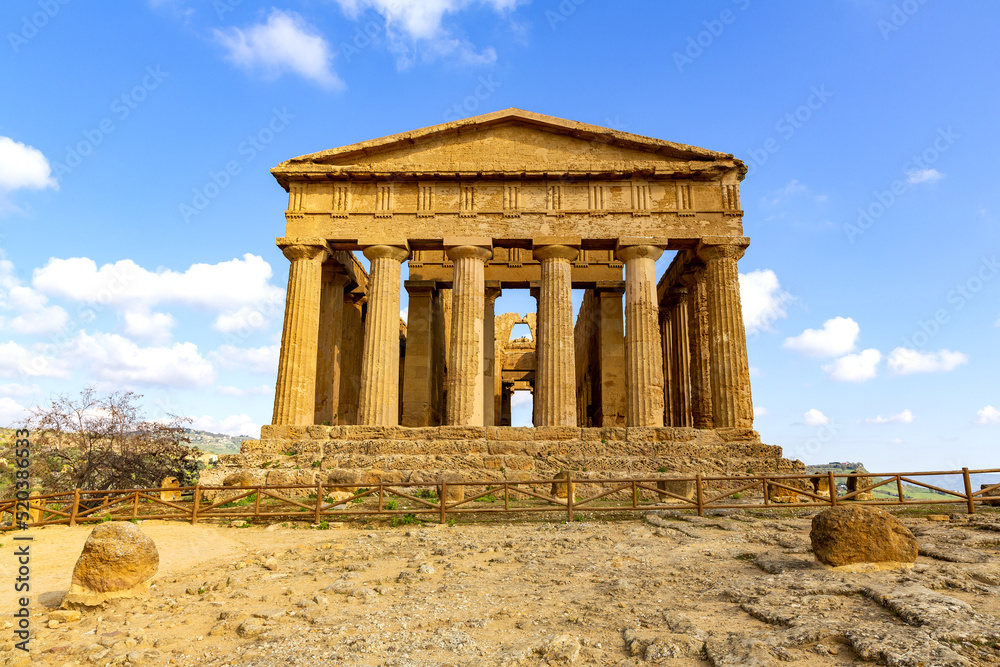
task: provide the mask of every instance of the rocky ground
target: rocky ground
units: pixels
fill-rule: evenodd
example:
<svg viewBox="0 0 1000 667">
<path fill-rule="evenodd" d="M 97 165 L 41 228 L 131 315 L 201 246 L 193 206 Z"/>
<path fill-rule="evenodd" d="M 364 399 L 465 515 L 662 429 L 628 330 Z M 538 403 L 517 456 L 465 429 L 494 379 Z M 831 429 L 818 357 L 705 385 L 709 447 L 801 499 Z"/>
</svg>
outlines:
<svg viewBox="0 0 1000 667">
<path fill-rule="evenodd" d="M 63 592 L 45 584 L 33 617 L 35 631 L 30 659 L 17 654 L 8 640 L 0 653 L 0 664 L 71 667 L 77 665 L 202 665 L 262 667 L 268 665 L 704 665 L 727 666 L 880 664 L 911 667 L 1000 665 L 1000 515 L 997 511 L 935 523 L 922 516 L 901 516 L 920 542 L 920 556 L 913 569 L 854 572 L 823 567 L 809 552 L 809 511 L 775 510 L 768 514 L 727 510 L 705 518 L 679 513 L 648 514 L 645 519 L 543 523 L 341 527 L 326 532 L 279 526 L 239 529 L 150 522 L 142 528 L 157 541 L 162 563 L 149 600 L 125 600 L 83 612 L 80 620 L 53 611 Z M 63 565 L 50 561 L 44 582 L 68 580 L 88 527 L 38 529 L 38 545 L 64 544 Z M 168 552 L 185 546 L 206 556 L 177 559 Z M 181 539 L 168 540 L 169 531 L 184 531 Z"/>
</svg>

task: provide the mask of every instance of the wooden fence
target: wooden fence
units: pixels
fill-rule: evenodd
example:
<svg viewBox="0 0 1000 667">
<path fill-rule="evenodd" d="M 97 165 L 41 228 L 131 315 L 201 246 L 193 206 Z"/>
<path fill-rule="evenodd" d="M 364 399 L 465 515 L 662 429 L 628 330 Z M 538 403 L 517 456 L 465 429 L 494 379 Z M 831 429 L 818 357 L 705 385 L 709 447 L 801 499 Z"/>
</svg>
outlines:
<svg viewBox="0 0 1000 667">
<path fill-rule="evenodd" d="M 78 490 L 0 501 L 0 530 L 26 527 L 114 520 L 183 520 L 195 524 L 204 520 L 275 520 L 320 522 L 378 516 L 411 522 L 422 517 L 444 522 L 464 514 L 484 515 L 558 512 L 571 522 L 580 512 L 643 512 L 651 510 L 693 510 L 703 517 L 707 510 L 723 509 L 812 508 L 842 504 L 907 506 L 935 504 L 961 504 L 969 514 L 976 512 L 976 504 L 1000 505 L 1000 483 L 973 492 L 970 475 L 1000 473 L 1000 469 L 972 470 L 965 468 L 959 471 L 884 473 L 820 474 L 660 477 L 617 479 L 561 478 L 557 480 L 440 482 L 437 486 L 426 483 L 377 483 L 361 489 L 354 485 L 308 485 L 200 486 L 164 489 Z M 921 481 L 917 478 L 946 475 L 963 477 L 964 492 L 957 492 Z M 929 489 L 941 495 L 941 499 L 905 499 L 903 484 Z M 857 500 L 881 487 L 889 487 L 896 498 Z M 856 479 L 856 490 L 844 493 L 838 491 L 836 479 Z M 692 493 L 677 493 L 676 483 L 690 483 Z M 591 495 L 580 495 L 581 488 L 590 490 Z"/>
</svg>

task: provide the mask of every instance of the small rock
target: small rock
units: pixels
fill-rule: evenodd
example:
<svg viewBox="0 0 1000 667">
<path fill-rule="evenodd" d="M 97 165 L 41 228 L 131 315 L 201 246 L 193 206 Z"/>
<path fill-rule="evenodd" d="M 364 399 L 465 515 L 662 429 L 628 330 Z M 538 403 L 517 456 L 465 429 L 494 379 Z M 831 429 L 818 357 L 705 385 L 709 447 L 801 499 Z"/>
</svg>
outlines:
<svg viewBox="0 0 1000 667">
<path fill-rule="evenodd" d="M 420 566 L 417 571 L 420 574 L 425 574 L 430 575 L 436 573 L 436 569 L 432 565 L 425 563 Z"/>
<path fill-rule="evenodd" d="M 272 571 L 277 570 L 279 566 L 277 561 L 274 557 L 266 559 L 263 565 L 266 569 Z"/>
<path fill-rule="evenodd" d="M 566 634 L 552 636 L 540 645 L 535 648 L 535 652 L 545 659 L 552 662 L 559 662 L 574 663 L 579 657 L 581 647 L 580 642 L 573 636 Z"/>
<path fill-rule="evenodd" d="M 925 516 L 928 521 L 939 522 L 943 522 L 950 521 L 950 516 L 941 514 L 933 514 Z"/>
<path fill-rule="evenodd" d="M 81 620 L 81 612 L 77 610 L 58 610 L 49 612 L 48 617 L 50 621 L 53 620 L 58 621 L 61 623 L 67 623 L 76 622 Z"/>
</svg>

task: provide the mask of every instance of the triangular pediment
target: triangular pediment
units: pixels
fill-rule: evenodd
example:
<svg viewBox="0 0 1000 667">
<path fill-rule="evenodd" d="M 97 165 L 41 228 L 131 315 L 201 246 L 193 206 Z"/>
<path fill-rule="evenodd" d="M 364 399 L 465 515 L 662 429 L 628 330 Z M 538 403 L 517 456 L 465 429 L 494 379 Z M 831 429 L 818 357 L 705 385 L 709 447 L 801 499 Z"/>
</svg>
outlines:
<svg viewBox="0 0 1000 667">
<path fill-rule="evenodd" d="M 416 173 L 420 174 L 491 173 L 562 173 L 567 172 L 676 171 L 680 165 L 695 162 L 705 166 L 713 163 L 722 168 L 739 168 L 743 166 L 732 155 L 515 109 L 501 111 L 297 157 L 282 163 L 272 171 L 284 187 L 296 174 L 323 173 Z"/>
</svg>

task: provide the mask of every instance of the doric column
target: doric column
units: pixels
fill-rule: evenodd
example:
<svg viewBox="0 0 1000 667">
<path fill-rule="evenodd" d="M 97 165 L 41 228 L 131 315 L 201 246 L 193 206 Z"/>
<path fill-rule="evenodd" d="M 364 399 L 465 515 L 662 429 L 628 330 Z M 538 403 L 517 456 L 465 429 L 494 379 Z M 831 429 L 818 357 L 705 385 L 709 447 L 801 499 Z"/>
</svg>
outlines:
<svg viewBox="0 0 1000 667">
<path fill-rule="evenodd" d="M 533 249 L 534 258 L 541 262 L 541 282 L 539 292 L 537 317 L 540 342 L 536 349 L 536 426 L 576 426 L 575 343 L 574 339 L 571 270 L 571 263 L 579 254 L 578 249 L 564 245 L 548 245 Z"/>
<path fill-rule="evenodd" d="M 599 282 L 595 289 L 599 301 L 598 340 L 600 359 L 600 373 L 601 427 L 624 426 L 626 411 L 625 339 L 623 313 L 623 296 L 625 292 L 625 282 Z"/>
<path fill-rule="evenodd" d="M 684 427 L 692 426 L 690 378 L 690 354 L 688 338 L 689 333 L 688 312 L 688 293 L 685 287 L 671 289 L 671 298 L 672 304 L 670 309 L 671 329 L 671 376 L 667 380 L 672 388 L 674 425 Z"/>
<path fill-rule="evenodd" d="M 650 245 L 619 246 L 616 255 L 625 265 L 626 281 L 625 304 L 625 359 L 626 381 L 626 426 L 663 427 L 664 409 L 664 387 L 662 353 L 659 328 L 655 270 L 655 262 L 662 254 L 662 248 Z"/>
<path fill-rule="evenodd" d="M 484 420 L 484 425 L 489 426 L 496 425 L 496 406 L 497 390 L 495 336 L 495 302 L 501 293 L 499 281 L 485 287 L 484 296 L 484 317 L 483 358 L 484 376 L 483 380 Z"/>
<path fill-rule="evenodd" d="M 745 332 L 741 308 L 737 262 L 745 250 L 746 242 L 715 245 L 702 244 L 697 253 L 706 265 L 706 276 L 712 403 L 715 427 L 752 427 L 753 415 Z"/>
<path fill-rule="evenodd" d="M 450 247 L 446 254 L 454 263 L 452 319 L 451 326 L 451 340 L 449 352 L 446 423 L 452 425 L 483 426 L 483 389 L 484 369 L 483 348 L 485 299 L 484 292 L 484 274 L 485 264 L 493 254 L 490 249 L 476 245 L 461 245 Z"/>
<path fill-rule="evenodd" d="M 500 426 L 511 426 L 511 406 L 513 391 L 513 385 L 510 383 L 501 383 L 502 388 L 501 395 L 501 401 Z"/>
<path fill-rule="evenodd" d="M 709 331 L 707 301 L 707 291 L 703 267 L 699 266 L 682 276 L 682 282 L 688 286 L 689 336 L 692 417 L 694 428 L 709 429 L 714 427 L 710 372 Z"/>
<path fill-rule="evenodd" d="M 318 352 L 316 376 L 315 424 L 335 424 L 338 411 L 340 389 L 341 340 L 344 302 L 344 288 L 351 281 L 348 276 L 335 270 L 334 266 L 324 266 L 321 295 Z"/>
<path fill-rule="evenodd" d="M 342 346 L 340 376 L 340 390 L 337 411 L 337 423 L 343 425 L 357 425 L 358 404 L 361 384 L 361 362 L 364 345 L 364 310 L 366 297 L 360 289 L 345 295 L 341 340 Z"/>
<path fill-rule="evenodd" d="M 410 427 L 430 426 L 434 424 L 434 384 L 433 380 L 434 368 L 434 307 L 435 281 L 419 281 L 409 280 L 404 283 L 408 294 L 406 358 L 404 364 L 404 374 L 402 400 L 402 425 Z"/>
<path fill-rule="evenodd" d="M 315 393 L 319 327 L 322 264 L 328 254 L 325 241 L 321 239 L 284 238 L 277 238 L 277 244 L 290 262 L 285 311 L 272 423 L 283 425 L 312 425 L 315 413 Z"/>
<path fill-rule="evenodd" d="M 672 343 L 673 339 L 671 327 L 671 309 L 669 304 L 661 304 L 660 317 L 661 346 L 663 361 L 664 391 L 664 425 L 669 426 L 675 426 L 674 407 L 675 399 L 672 379 L 673 375 L 671 364 L 672 354 Z"/>
<path fill-rule="evenodd" d="M 364 425 L 396 426 L 399 418 L 398 391 L 399 386 L 400 288 L 401 264 L 408 255 L 408 250 L 402 247 L 386 245 L 375 245 L 364 248 L 364 254 L 371 262 L 368 289 L 368 297 L 358 414 L 358 423 Z"/>
</svg>

